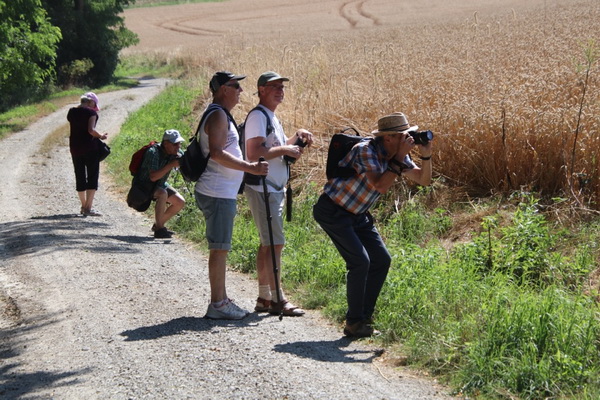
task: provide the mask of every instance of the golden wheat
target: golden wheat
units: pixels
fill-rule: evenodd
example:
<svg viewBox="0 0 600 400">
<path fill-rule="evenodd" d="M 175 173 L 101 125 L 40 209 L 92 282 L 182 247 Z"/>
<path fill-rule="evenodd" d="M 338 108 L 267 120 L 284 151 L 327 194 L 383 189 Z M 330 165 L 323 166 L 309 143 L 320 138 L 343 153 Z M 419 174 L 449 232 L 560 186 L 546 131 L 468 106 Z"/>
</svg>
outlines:
<svg viewBox="0 0 600 400">
<path fill-rule="evenodd" d="M 227 47 L 220 43 L 200 54 L 188 55 L 185 62 L 207 79 L 218 68 L 248 75 L 241 105 L 236 108 L 235 115 L 241 120 L 258 99 L 254 96 L 256 79 L 264 70 L 274 70 L 292 79 L 285 101 L 277 111 L 288 133 L 304 126 L 318 136 L 315 145 L 295 167 L 296 174 L 311 180 L 323 180 L 326 149 L 330 136 L 341 127 L 352 126 L 366 133 L 374 129 L 378 118 L 390 112 L 401 111 L 408 115 L 410 122 L 435 132 L 434 170 L 450 183 L 464 186 L 476 194 L 503 193 L 521 189 L 535 190 L 548 196 L 568 193 L 568 166 L 573 162 L 577 193 L 595 208 L 600 195 L 600 179 L 598 158 L 600 114 L 598 61 L 592 64 L 583 110 L 578 141 L 574 144 L 574 136 L 583 89 L 583 74 L 576 66 L 583 61 L 584 44 L 594 38 L 600 47 L 600 2 L 582 1 L 567 4 L 545 4 L 543 9 L 521 10 L 507 9 L 484 15 L 476 13 L 469 20 L 429 25 L 365 30 L 362 36 L 330 35 L 312 40 L 305 38 L 279 43 L 275 40 L 268 45 L 232 39 Z M 571 156 L 571 150 L 575 144 L 575 160 Z"/>
</svg>

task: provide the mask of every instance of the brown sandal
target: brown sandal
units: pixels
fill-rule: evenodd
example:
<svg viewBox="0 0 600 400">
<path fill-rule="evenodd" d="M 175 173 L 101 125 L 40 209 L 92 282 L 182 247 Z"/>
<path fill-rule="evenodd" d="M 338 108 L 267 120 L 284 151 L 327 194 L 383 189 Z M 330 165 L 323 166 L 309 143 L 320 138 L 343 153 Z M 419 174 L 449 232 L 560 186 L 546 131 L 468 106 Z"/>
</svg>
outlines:
<svg viewBox="0 0 600 400">
<path fill-rule="evenodd" d="M 294 305 L 286 300 L 278 302 L 271 302 L 271 306 L 269 310 L 268 309 L 269 313 L 273 315 L 277 315 L 281 314 L 284 316 L 301 316 L 305 314 L 304 310 Z"/>
<path fill-rule="evenodd" d="M 262 298 L 258 297 L 257 300 L 255 308 L 254 307 L 255 312 L 269 312 L 272 304 L 271 300 L 266 300 Z"/>
</svg>

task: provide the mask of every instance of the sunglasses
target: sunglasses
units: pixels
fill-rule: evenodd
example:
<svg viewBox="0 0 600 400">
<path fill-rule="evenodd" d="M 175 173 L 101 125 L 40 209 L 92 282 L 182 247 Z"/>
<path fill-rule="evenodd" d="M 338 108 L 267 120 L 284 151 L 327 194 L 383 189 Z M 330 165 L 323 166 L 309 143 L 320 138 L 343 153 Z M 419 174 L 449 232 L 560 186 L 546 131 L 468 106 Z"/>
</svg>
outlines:
<svg viewBox="0 0 600 400">
<path fill-rule="evenodd" d="M 236 82 L 228 84 L 223 85 L 225 86 L 232 87 L 232 88 L 239 89 L 241 87 L 240 83 L 236 81 Z"/>
</svg>

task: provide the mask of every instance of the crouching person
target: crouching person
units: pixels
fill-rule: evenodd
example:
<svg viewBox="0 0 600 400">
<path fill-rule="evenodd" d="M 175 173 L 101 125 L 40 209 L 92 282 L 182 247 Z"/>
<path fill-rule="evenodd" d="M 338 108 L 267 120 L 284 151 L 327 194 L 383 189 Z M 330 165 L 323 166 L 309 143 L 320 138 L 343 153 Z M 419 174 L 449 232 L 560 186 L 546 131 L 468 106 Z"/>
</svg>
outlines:
<svg viewBox="0 0 600 400">
<path fill-rule="evenodd" d="M 399 178 L 407 178 L 423 186 L 430 185 L 432 173 L 431 159 L 432 147 L 431 142 L 419 144 L 421 167 L 417 166 L 409 156 L 409 152 L 416 146 L 414 138 L 410 134 L 418 126 L 410 126 L 404 114 L 396 113 L 378 119 L 378 130 L 372 132 L 375 137 L 374 141 L 362 141 L 355 145 L 345 158 L 340 161 L 339 166 L 353 168 L 356 173 L 350 177 L 335 177 L 327 181 L 322 194 L 313 209 L 314 218 L 328 235 L 345 261 L 347 270 L 347 309 L 344 335 L 351 337 L 368 337 L 375 333 L 372 325 L 376 302 L 387 276 L 391 261 L 391 257 L 376 227 L 369 210 L 381 195 L 387 192 Z"/>
<path fill-rule="evenodd" d="M 145 153 L 138 172 L 133 180 L 132 187 L 141 188 L 141 192 L 149 193 L 148 203 L 153 200 L 155 201 L 155 222 L 152 228 L 155 238 L 171 238 L 174 232 L 166 228 L 165 224 L 185 206 L 185 199 L 173 188 L 166 182 L 172 169 L 179 166 L 179 159 L 183 153 L 179 147 L 184 140 L 176 129 L 165 130 L 161 143 L 149 147 Z"/>
</svg>

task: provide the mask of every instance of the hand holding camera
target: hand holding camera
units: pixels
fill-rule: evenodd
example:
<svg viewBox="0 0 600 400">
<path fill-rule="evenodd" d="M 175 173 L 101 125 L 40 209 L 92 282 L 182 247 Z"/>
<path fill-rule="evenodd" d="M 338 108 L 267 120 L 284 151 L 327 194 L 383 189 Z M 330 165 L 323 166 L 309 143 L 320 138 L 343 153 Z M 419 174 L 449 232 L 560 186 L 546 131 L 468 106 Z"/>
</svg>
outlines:
<svg viewBox="0 0 600 400">
<path fill-rule="evenodd" d="M 298 137 L 297 136 L 296 142 L 295 140 L 294 146 L 299 146 L 297 147 L 303 148 L 307 146 L 308 142 L 309 141 L 304 141 L 302 138 Z M 288 155 L 286 155 L 285 154 L 284 159 L 287 163 L 294 163 L 296 160 L 297 159 Z"/>
</svg>

